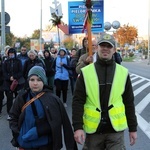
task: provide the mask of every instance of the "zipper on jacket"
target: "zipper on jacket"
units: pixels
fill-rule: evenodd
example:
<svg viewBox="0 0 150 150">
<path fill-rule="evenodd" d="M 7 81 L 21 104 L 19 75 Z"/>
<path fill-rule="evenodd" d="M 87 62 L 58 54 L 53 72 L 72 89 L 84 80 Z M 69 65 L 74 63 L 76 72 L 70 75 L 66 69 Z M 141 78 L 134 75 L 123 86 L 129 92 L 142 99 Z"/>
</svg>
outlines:
<svg viewBox="0 0 150 150">
<path fill-rule="evenodd" d="M 50 122 L 52 119 L 52 118 L 51 114 L 49 110 L 49 107 L 47 105 L 46 108 L 47 115 L 49 115 L 49 117 L 46 117 L 49 119 L 50 117 Z"/>
</svg>

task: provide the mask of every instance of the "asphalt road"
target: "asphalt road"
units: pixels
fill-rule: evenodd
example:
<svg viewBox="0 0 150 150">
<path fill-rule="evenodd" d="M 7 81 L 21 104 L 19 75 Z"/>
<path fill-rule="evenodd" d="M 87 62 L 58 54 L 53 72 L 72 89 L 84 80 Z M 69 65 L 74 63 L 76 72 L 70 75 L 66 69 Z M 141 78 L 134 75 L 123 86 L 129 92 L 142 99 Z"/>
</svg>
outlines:
<svg viewBox="0 0 150 150">
<path fill-rule="evenodd" d="M 133 62 L 123 62 L 122 65 L 126 67 L 127 69 L 128 67 L 129 72 L 139 75 L 146 78 L 150 79 L 150 65 L 148 65 L 148 60 L 146 59 L 140 60 L 142 59 L 137 59 Z"/>
<path fill-rule="evenodd" d="M 129 139 L 128 130 L 125 131 L 125 143 L 127 150 L 149 150 L 150 144 L 150 136 L 149 138 L 150 132 L 150 116 L 149 115 L 150 105 L 149 103 L 144 107 L 142 112 L 138 112 L 137 110 L 138 119 L 139 119 L 143 118 L 146 122 L 143 123 L 141 120 L 139 120 L 138 135 L 137 143 L 133 146 L 131 147 L 129 144 Z M 133 88 L 133 89 L 135 93 L 135 99 L 136 97 L 135 105 L 136 107 L 143 101 L 145 96 L 149 94 L 150 90 L 150 86 L 147 86 L 147 88 L 140 90 L 140 88 L 144 85 L 145 85 L 150 82 L 149 81 L 145 79 L 147 76 L 150 80 L 150 74 L 149 69 L 150 71 L 150 66 L 146 64 L 146 63 L 142 61 L 143 62 L 126 63 L 122 63 L 122 65 L 127 67 L 131 73 L 136 73 L 141 76 L 143 75 L 144 78 L 143 78 L 144 81 L 139 84 L 138 84 L 135 83 L 141 80 L 141 78 L 135 75 L 132 76 L 133 80 L 132 79 L 133 84 L 136 84 Z M 10 141 L 12 137 L 11 134 L 11 132 L 9 128 L 9 124 L 6 118 L 7 118 L 6 108 L 4 105 L 3 109 L 2 116 L 0 119 L 0 150 L 15 150 L 15 148 L 11 145 Z M 72 101 L 72 97 L 71 92 L 69 87 L 68 93 L 68 97 L 67 102 L 68 108 L 67 106 L 66 110 L 71 121 L 72 108 L 71 107 Z M 149 128 L 144 129 L 144 126 L 147 124 L 149 127 Z M 80 150 L 82 149 L 82 145 L 78 145 L 79 149 Z M 143 105 L 138 106 L 141 108 L 142 106 Z M 65 150 L 65 146 L 64 148 L 61 150 Z M 137 77 L 136 79 L 134 78 Z M 5 104 L 5 99 L 4 102 Z"/>
</svg>

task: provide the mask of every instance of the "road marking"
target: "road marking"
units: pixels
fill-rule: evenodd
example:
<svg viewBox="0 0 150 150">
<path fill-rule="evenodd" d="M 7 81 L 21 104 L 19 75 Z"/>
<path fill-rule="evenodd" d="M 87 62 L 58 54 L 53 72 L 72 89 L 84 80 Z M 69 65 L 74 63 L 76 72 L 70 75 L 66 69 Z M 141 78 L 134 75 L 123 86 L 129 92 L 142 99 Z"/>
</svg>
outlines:
<svg viewBox="0 0 150 150">
<path fill-rule="evenodd" d="M 132 84 L 133 87 L 138 84 L 144 81 L 145 81 L 145 79 L 141 79 L 133 83 Z"/>
<path fill-rule="evenodd" d="M 140 115 L 142 112 L 150 102 L 150 93 L 148 93 L 135 107 L 137 119 L 139 128 L 144 132 L 144 135 L 145 133 L 150 140 L 150 123 L 149 123 Z M 146 88 L 149 86 L 150 86 L 150 79 L 145 78 L 141 76 L 134 74 L 130 74 L 131 81 L 133 81 L 135 79 L 140 78 L 139 80 L 133 83 L 132 84 L 133 87 L 144 81 L 146 81 L 148 82 L 144 84 L 134 91 L 134 96 L 135 96 L 141 92 Z"/>
<path fill-rule="evenodd" d="M 147 83 L 143 85 L 139 87 L 141 88 L 136 89 L 134 92 L 134 96 L 135 96 L 141 92 L 142 91 L 149 86 L 150 86 L 150 82 Z"/>
<path fill-rule="evenodd" d="M 138 125 L 142 131 L 146 134 L 149 139 L 150 139 L 150 124 L 143 118 L 137 113 L 136 113 L 138 124 Z"/>
<path fill-rule="evenodd" d="M 137 104 L 135 108 L 137 113 L 140 114 L 141 114 L 141 113 L 146 107 L 150 102 L 150 93 L 144 97 L 145 98 L 141 100 L 143 101 L 139 101 L 141 102 Z"/>
<path fill-rule="evenodd" d="M 131 80 L 132 81 L 135 79 L 140 78 L 136 76 L 134 77 L 132 77 Z"/>
<path fill-rule="evenodd" d="M 146 80 L 150 82 L 150 79 L 140 76 L 136 74 L 132 74 L 130 75 L 131 77 L 134 76 L 139 77 Z"/>
</svg>

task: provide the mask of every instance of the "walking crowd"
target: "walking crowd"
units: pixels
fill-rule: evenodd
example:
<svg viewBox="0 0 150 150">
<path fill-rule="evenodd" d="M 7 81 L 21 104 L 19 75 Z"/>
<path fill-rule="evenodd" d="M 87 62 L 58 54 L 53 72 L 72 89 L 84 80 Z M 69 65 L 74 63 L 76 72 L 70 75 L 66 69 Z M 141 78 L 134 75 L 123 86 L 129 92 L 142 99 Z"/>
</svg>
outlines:
<svg viewBox="0 0 150 150">
<path fill-rule="evenodd" d="M 135 112 L 133 91 L 128 70 L 121 65 L 122 60 L 120 56 L 116 51 L 115 44 L 115 40 L 113 36 L 109 34 L 102 34 L 98 42 L 96 39 L 92 40 L 92 56 L 88 56 L 88 39 L 86 36 L 82 41 L 82 48 L 80 49 L 72 48 L 69 52 L 65 47 L 60 47 L 58 51 L 54 48 L 48 49 L 41 51 L 31 50 L 27 50 L 26 46 L 22 46 L 21 49 L 20 54 L 17 55 L 16 50 L 9 46 L 5 46 L 5 56 L 0 57 L 0 116 L 2 115 L 3 101 L 5 95 L 6 97 L 7 103 L 6 105 L 8 115 L 7 119 L 9 123 L 13 138 L 11 142 L 13 146 L 17 147 L 21 150 L 59 150 L 63 147 L 62 140 L 63 139 L 67 150 L 77 150 L 77 144 L 83 144 L 83 150 L 125 150 L 124 139 L 124 129 L 129 128 L 130 145 L 134 145 L 137 137 L 137 122 Z M 67 100 L 68 86 L 71 86 L 72 98 L 72 121 L 70 121 L 65 108 L 67 108 Z M 63 131 L 64 138 L 62 138 L 62 129 Z"/>
</svg>

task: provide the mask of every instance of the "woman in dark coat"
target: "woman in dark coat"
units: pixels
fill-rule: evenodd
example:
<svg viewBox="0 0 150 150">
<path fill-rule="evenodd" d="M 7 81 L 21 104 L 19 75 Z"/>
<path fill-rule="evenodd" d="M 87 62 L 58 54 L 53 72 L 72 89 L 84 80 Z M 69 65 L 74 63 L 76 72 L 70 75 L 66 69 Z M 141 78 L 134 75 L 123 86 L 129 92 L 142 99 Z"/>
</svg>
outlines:
<svg viewBox="0 0 150 150">
<path fill-rule="evenodd" d="M 34 66 L 40 66 L 44 68 L 45 70 L 45 66 L 41 59 L 38 58 L 38 54 L 36 50 L 30 50 L 30 52 L 29 50 L 27 54 L 29 58 L 29 59 L 25 61 L 25 63 L 23 69 L 23 75 L 26 81 L 25 84 L 24 88 L 27 88 L 28 86 L 27 77 L 28 79 L 28 73 L 30 69 Z"/>
<path fill-rule="evenodd" d="M 53 91 L 54 87 L 54 80 L 55 70 L 53 69 L 53 65 L 54 59 L 51 55 L 49 51 L 50 50 L 44 50 L 43 55 L 44 53 L 44 61 L 46 69 L 46 75 L 48 80 L 48 84 L 51 88 Z"/>
<path fill-rule="evenodd" d="M 3 86 L 3 77 L 2 64 L 2 57 L 0 57 L 0 116 L 1 118 L 3 104 L 4 95 Z"/>
<path fill-rule="evenodd" d="M 4 61 L 3 66 L 3 76 L 4 78 L 3 87 L 6 94 L 7 100 L 7 107 L 8 119 L 7 117 L 8 121 L 10 119 L 9 114 L 10 109 L 13 103 L 13 95 L 14 93 L 16 97 L 18 91 L 22 89 L 23 85 L 23 83 L 18 83 L 18 84 L 14 91 L 11 90 L 10 87 L 13 81 L 14 80 L 16 79 L 17 81 L 21 79 L 23 77 L 22 72 L 22 66 L 21 62 L 16 56 L 16 50 L 14 48 L 10 48 L 8 51 L 8 59 Z"/>
<path fill-rule="evenodd" d="M 41 61 L 38 57 L 38 53 L 34 50 L 31 50 L 27 53 L 29 58 L 28 61 L 27 59 L 24 65 L 23 72 L 24 78 L 27 79 L 28 77 L 28 73 L 30 69 L 34 66 L 40 66 L 44 68 L 45 70 L 45 66 L 42 61 L 42 59 Z"/>
</svg>

